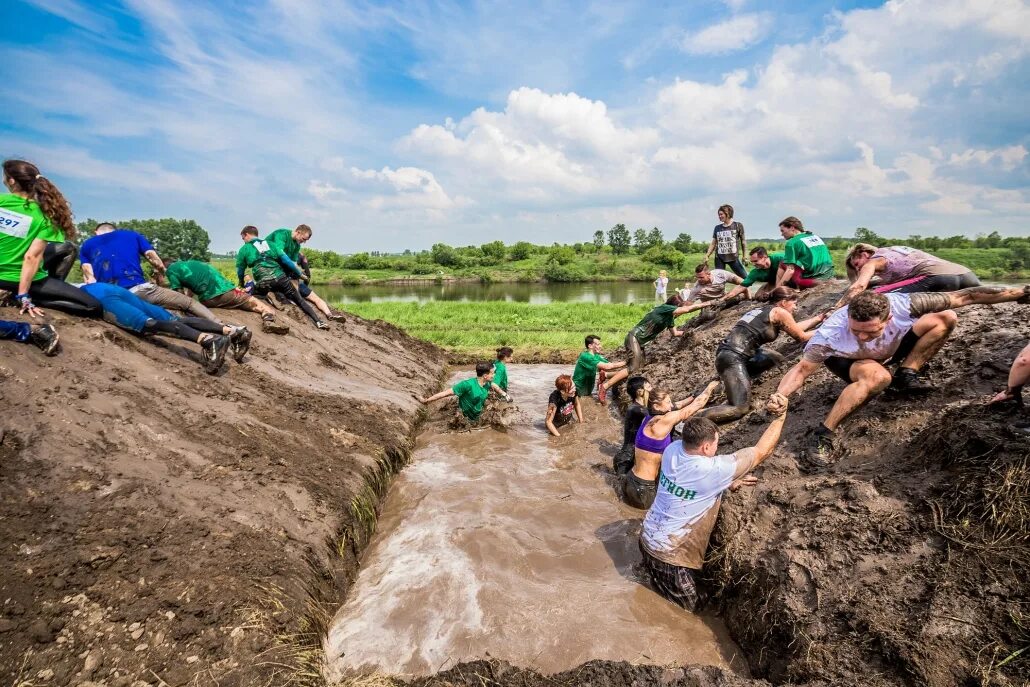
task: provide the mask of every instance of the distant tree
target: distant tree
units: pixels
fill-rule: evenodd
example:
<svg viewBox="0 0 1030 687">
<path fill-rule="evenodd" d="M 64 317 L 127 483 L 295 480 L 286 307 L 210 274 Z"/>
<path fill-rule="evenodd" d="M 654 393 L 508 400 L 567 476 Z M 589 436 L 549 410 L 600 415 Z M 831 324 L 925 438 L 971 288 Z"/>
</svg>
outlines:
<svg viewBox="0 0 1030 687">
<path fill-rule="evenodd" d="M 605 236 L 603 230 L 596 230 L 593 236 L 593 244 L 597 252 L 601 251 L 605 244 Z"/>
<path fill-rule="evenodd" d="M 870 229 L 864 227 L 860 227 L 856 229 L 854 236 L 856 242 L 871 244 L 871 245 L 878 246 L 887 245 L 888 240 L 880 236 Z"/>
<path fill-rule="evenodd" d="M 682 269 L 686 261 L 686 256 L 671 244 L 663 244 L 653 246 L 646 251 L 642 257 L 645 262 L 668 267 L 675 269 Z"/>
<path fill-rule="evenodd" d="M 430 253 L 433 262 L 442 266 L 453 266 L 457 264 L 459 260 L 456 250 L 447 244 L 437 243 L 432 246 Z"/>
<path fill-rule="evenodd" d="M 205 261 L 210 260 L 210 236 L 195 220 L 185 219 L 163 218 L 165 219 L 143 219 L 121 220 L 112 222 L 116 227 L 131 229 L 145 235 L 162 257 L 184 260 L 194 259 Z M 77 224 L 77 228 L 83 237 L 91 237 L 98 221 L 91 218 Z"/>
<path fill-rule="evenodd" d="M 638 252 L 642 253 L 650 247 L 646 230 L 639 228 L 633 232 L 633 241 L 634 247 Z"/>
<path fill-rule="evenodd" d="M 496 240 L 482 245 L 480 248 L 484 256 L 492 260 L 491 264 L 496 264 L 504 260 L 506 255 L 506 248 L 503 242 L 499 240 Z"/>
<path fill-rule="evenodd" d="M 954 236 L 948 237 L 941 240 L 941 248 L 971 248 L 974 242 L 962 235 L 956 235 Z"/>
<path fill-rule="evenodd" d="M 683 253 L 688 253 L 692 252 L 693 241 L 690 235 L 686 233 L 680 233 L 672 243 L 673 247 Z"/>
<path fill-rule="evenodd" d="M 608 231 L 608 243 L 612 250 L 617 255 L 622 255 L 629 252 L 631 241 L 630 233 L 624 224 L 617 224 Z"/>
<path fill-rule="evenodd" d="M 344 267 L 348 269 L 353 269 L 362 270 L 370 268 L 372 261 L 372 256 L 366 252 L 362 252 L 347 257 L 344 262 Z"/>
<path fill-rule="evenodd" d="M 533 253 L 534 247 L 531 243 L 524 241 L 520 241 L 511 246 L 510 251 L 509 250 L 511 260 L 516 261 L 524 260 L 530 257 Z"/>
<path fill-rule="evenodd" d="M 552 261 L 556 262 L 560 265 L 566 265 L 576 260 L 576 255 L 573 248 L 555 243 L 549 251 L 548 261 Z"/>
<path fill-rule="evenodd" d="M 978 236 L 974 243 L 977 248 L 1000 248 L 1002 245 L 1003 239 L 997 231 L 993 231 L 986 236 Z"/>
<path fill-rule="evenodd" d="M 658 227 L 654 227 L 648 232 L 647 236 L 648 248 L 664 245 L 665 241 L 662 231 Z"/>
</svg>

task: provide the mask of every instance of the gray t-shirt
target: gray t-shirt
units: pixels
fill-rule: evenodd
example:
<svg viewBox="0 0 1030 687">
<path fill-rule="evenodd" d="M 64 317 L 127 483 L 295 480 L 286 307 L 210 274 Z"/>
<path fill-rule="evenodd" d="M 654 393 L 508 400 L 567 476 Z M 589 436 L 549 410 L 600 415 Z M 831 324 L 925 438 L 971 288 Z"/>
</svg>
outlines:
<svg viewBox="0 0 1030 687">
<path fill-rule="evenodd" d="M 743 233 L 743 225 L 735 221 L 728 227 L 720 223 L 713 228 L 713 237 L 716 242 L 716 254 L 718 258 L 724 262 L 734 262 L 738 257 L 739 238 Z"/>
</svg>

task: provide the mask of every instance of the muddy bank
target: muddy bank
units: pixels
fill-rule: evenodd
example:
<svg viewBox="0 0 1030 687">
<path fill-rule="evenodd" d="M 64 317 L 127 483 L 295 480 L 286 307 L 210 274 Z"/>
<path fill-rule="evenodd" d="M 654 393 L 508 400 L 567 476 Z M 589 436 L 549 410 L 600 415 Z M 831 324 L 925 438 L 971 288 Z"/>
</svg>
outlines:
<svg viewBox="0 0 1030 687">
<path fill-rule="evenodd" d="M 63 354 L 48 360 L 32 347 L 5 343 L 0 368 L 0 393 L 6 409 L 0 428 L 0 683 L 7 685 L 289 685 L 318 680 L 318 639 L 355 569 L 356 556 L 366 541 L 390 473 L 405 460 L 420 413 L 415 397 L 436 390 L 445 361 L 437 348 L 410 338 L 390 326 L 353 319 L 324 333 L 297 319 L 285 338 L 262 334 L 254 315 L 219 311 L 256 329 L 251 355 L 242 366 L 230 361 L 218 378 L 202 373 L 194 347 L 143 341 L 104 323 L 52 315 L 62 335 Z M 17 319 L 14 309 L 3 309 L 3 318 Z"/>
<path fill-rule="evenodd" d="M 945 686 L 970 684 L 1025 685 L 1030 681 L 1030 589 L 1025 580 L 1030 548 L 1030 438 L 1011 429 L 1018 412 L 988 413 L 981 406 L 985 396 L 1003 386 L 1007 368 L 1030 336 L 1030 308 L 1009 305 L 963 308 L 955 335 L 929 366 L 929 376 L 939 390 L 923 398 L 880 397 L 844 423 L 835 446 L 836 465 L 816 469 L 804 460 L 804 444 L 845 385 L 823 370 L 793 399 L 781 446 L 759 471 L 760 485 L 724 502 L 706 569 L 717 607 L 750 661 L 752 673 L 777 683 L 898 684 Z M 650 348 L 645 372 L 657 385 L 686 390 L 714 376 L 715 346 L 747 305 L 723 313 L 718 321 L 680 341 L 658 341 Z M 766 423 L 758 412 L 726 427 L 723 447 L 731 449 L 754 444 Z M 755 384 L 755 398 L 767 399 L 790 364 L 798 359 L 801 347 L 783 336 L 773 347 L 784 353 L 788 361 Z M 799 319 L 832 302 L 840 286 L 804 295 L 799 305 Z"/>
</svg>

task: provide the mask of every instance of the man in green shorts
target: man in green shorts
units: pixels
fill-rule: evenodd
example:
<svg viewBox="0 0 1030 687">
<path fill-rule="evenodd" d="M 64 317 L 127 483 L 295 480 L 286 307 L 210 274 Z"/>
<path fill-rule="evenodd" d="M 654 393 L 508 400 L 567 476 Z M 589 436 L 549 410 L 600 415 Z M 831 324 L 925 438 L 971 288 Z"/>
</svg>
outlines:
<svg viewBox="0 0 1030 687">
<path fill-rule="evenodd" d="M 276 230 L 269 234 L 265 239 L 268 244 L 276 247 L 295 264 L 302 268 L 302 277 L 297 283 L 297 289 L 301 296 L 313 304 L 327 319 L 335 321 L 343 321 L 344 317 L 330 309 L 327 303 L 312 290 L 307 282 L 310 274 L 310 270 L 304 271 L 302 265 L 304 261 L 300 252 L 301 245 L 309 240 L 313 233 L 311 228 L 304 223 L 292 230 L 281 228 Z"/>
<path fill-rule="evenodd" d="M 585 337 L 585 350 L 578 357 L 572 377 L 576 390 L 577 396 L 588 397 L 592 395 L 598 370 L 603 372 L 625 368 L 626 362 L 611 363 L 601 354 L 602 346 L 600 338 L 595 335 L 589 335 Z M 603 405 L 605 401 L 604 391 L 611 387 L 602 384 L 599 388 L 599 400 Z M 620 381 L 627 376 L 624 371 L 613 376 L 611 380 Z"/>
<path fill-rule="evenodd" d="M 178 291 L 189 290 L 207 308 L 242 309 L 259 313 L 262 318 L 263 330 L 270 333 L 285 334 L 289 331 L 288 325 L 277 323 L 275 310 L 268 305 L 252 296 L 243 289 L 236 288 L 217 270 L 209 264 L 194 260 L 179 261 L 173 260 L 165 260 L 165 277 L 169 288 Z"/>
<path fill-rule="evenodd" d="M 783 259 L 778 270 L 775 286 L 791 286 L 797 289 L 813 288 L 822 281 L 834 278 L 834 267 L 829 250 L 821 238 L 805 230 L 800 219 L 792 216 L 780 221 L 779 228 L 781 234 L 786 240 Z"/>
<path fill-rule="evenodd" d="M 756 284 L 761 284 L 754 296 L 755 300 L 764 300 L 764 296 L 775 287 L 779 268 L 784 256 L 783 252 L 770 253 L 763 247 L 754 247 L 749 254 L 751 262 L 754 266 L 741 283 L 724 296 L 724 300 L 728 300 L 742 294 L 748 293 L 748 288 Z"/>
<path fill-rule="evenodd" d="M 421 403 L 427 404 L 452 395 L 457 397 L 459 407 L 463 415 L 471 422 L 476 422 L 482 413 L 491 389 L 495 391 L 510 403 L 511 397 L 493 382 L 494 376 L 494 364 L 487 362 L 481 362 L 476 365 L 476 377 L 463 380 L 450 388 L 424 399 L 420 399 Z"/>
<path fill-rule="evenodd" d="M 250 269 L 255 282 L 254 293 L 259 296 L 265 296 L 272 292 L 281 295 L 284 299 L 297 305 L 306 315 L 312 319 L 318 329 L 329 329 L 329 324 L 322 319 L 309 302 L 302 297 L 284 271 L 287 268 L 295 278 L 301 278 L 301 270 L 291 258 L 283 253 L 281 249 L 258 238 L 258 229 L 253 226 L 247 226 L 242 230 L 241 235 L 245 242 L 236 256 L 236 267 L 239 286 L 243 287 L 246 270 Z"/>
</svg>

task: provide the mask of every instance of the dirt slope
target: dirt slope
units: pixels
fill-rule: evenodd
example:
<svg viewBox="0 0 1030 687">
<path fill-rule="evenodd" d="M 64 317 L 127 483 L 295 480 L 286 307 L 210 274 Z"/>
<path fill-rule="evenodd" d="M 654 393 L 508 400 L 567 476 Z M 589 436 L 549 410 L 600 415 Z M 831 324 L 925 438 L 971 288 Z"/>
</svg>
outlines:
<svg viewBox="0 0 1030 687">
<path fill-rule="evenodd" d="M 317 665 L 314 637 L 347 581 L 389 471 L 402 462 L 421 413 L 413 397 L 436 389 L 444 367 L 441 352 L 388 326 L 353 319 L 324 333 L 297 319 L 285 338 L 256 333 L 251 354 L 242 366 L 229 361 L 219 377 L 207 376 L 196 362 L 196 347 L 143 341 L 103 323 L 56 315 L 52 318 L 62 333 L 63 354 L 47 360 L 34 347 L 0 343 L 0 394 L 4 407 L 0 460 L 0 685 L 284 685 L 299 677 L 284 666 Z M 260 329 L 254 315 L 230 318 Z M 0 316 L 15 320 L 15 310 L 3 309 Z"/>
<path fill-rule="evenodd" d="M 729 497 L 723 507 L 707 569 L 717 595 L 715 600 L 735 638 L 749 655 L 753 675 L 778 683 L 901 684 L 943 686 L 973 684 L 1030 685 L 1030 650 L 1012 655 L 1030 644 L 1030 585 L 1025 584 L 1030 557 L 1030 439 L 1011 430 L 1017 412 L 986 413 L 981 402 L 986 394 L 1004 386 L 1005 371 L 1030 336 L 1030 307 L 1007 304 L 963 309 L 953 338 L 929 366 L 929 377 L 940 390 L 922 399 L 880 397 L 844 423 L 836 448 L 837 464 L 818 470 L 804 461 L 804 443 L 845 385 L 823 370 L 793 400 L 781 445 L 760 471 L 760 486 Z M 645 374 L 658 385 L 684 391 L 695 389 L 714 376 L 714 354 L 718 343 L 748 304 L 723 312 L 718 320 L 683 340 L 661 340 L 650 347 Z M 754 444 L 767 422 L 759 412 L 726 428 L 722 448 L 732 449 Z M 755 397 L 765 400 L 802 348 L 783 335 L 773 347 L 786 354 L 787 362 L 758 381 Z M 799 306 L 799 320 L 832 302 L 843 286 L 839 283 L 805 295 Z"/>
</svg>

